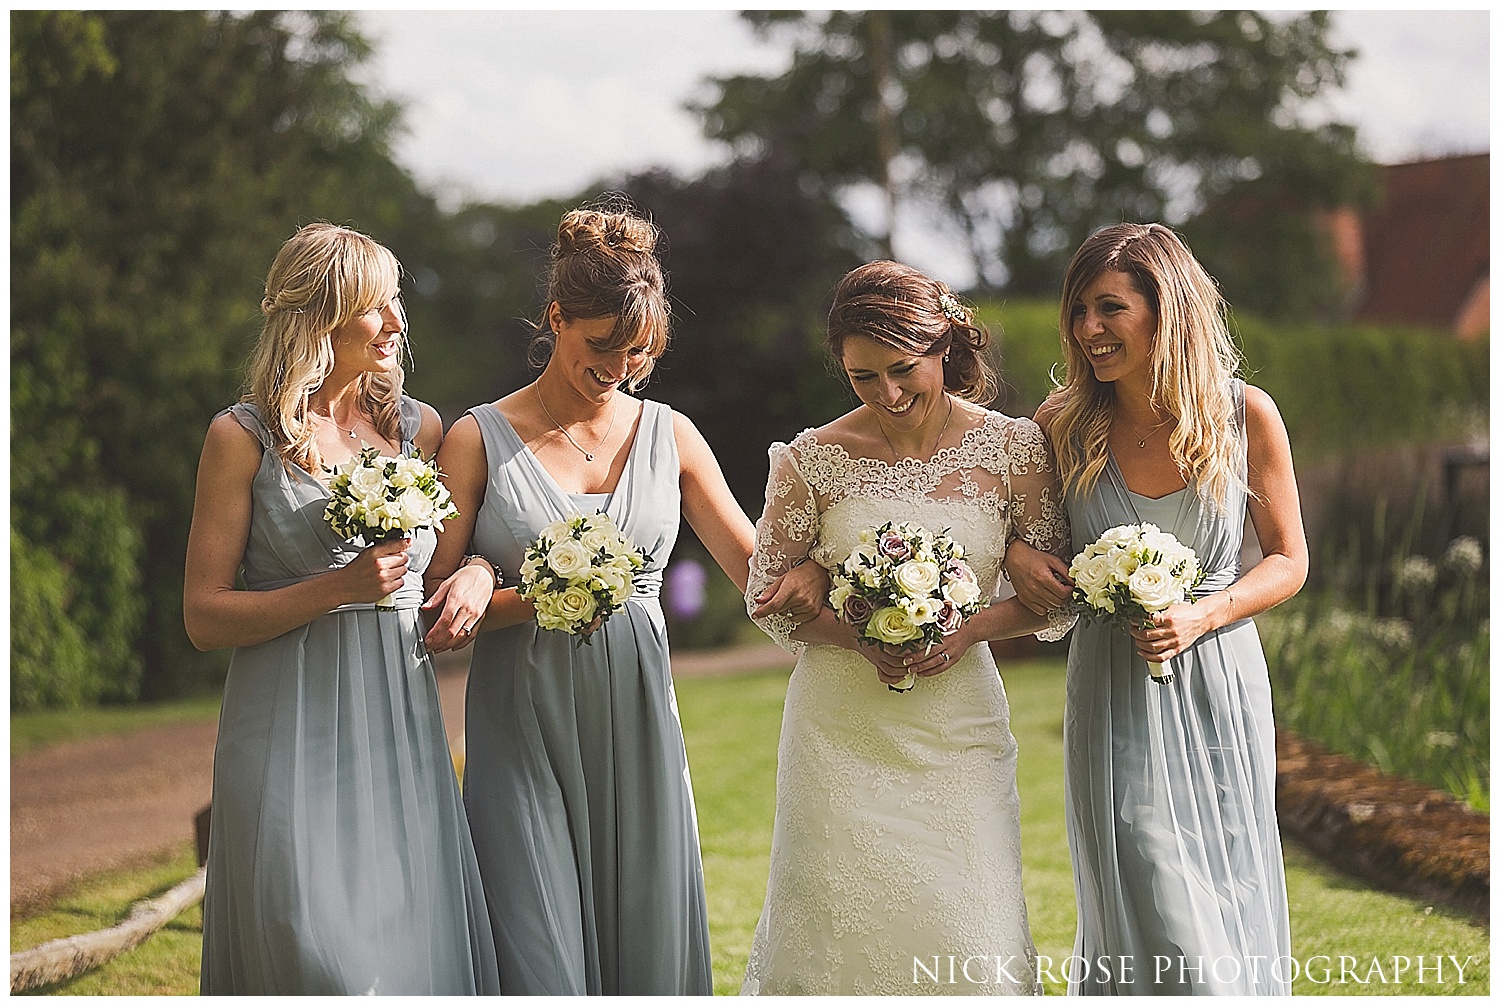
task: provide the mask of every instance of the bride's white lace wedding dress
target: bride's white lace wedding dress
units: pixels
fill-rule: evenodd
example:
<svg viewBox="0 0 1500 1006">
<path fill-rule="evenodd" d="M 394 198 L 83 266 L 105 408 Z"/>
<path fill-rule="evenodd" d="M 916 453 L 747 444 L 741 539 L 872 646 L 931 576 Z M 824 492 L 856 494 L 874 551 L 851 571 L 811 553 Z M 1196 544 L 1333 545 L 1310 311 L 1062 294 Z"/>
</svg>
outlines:
<svg viewBox="0 0 1500 1006">
<path fill-rule="evenodd" d="M 790 621 L 776 615 L 759 623 L 774 639 L 800 655 L 787 690 L 779 751 L 776 811 L 768 886 L 742 989 L 743 994 L 1040 993 L 1022 890 L 1016 756 L 1005 691 L 988 647 L 976 645 L 942 675 L 919 679 L 909 693 L 890 691 L 865 659 L 849 649 L 792 642 Z M 830 569 L 849 555 L 861 530 L 892 520 L 917 522 L 935 531 L 946 529 L 964 548 L 984 590 L 993 591 L 1007 543 L 1017 536 L 1040 549 L 1057 551 L 1065 544 L 1066 528 L 1043 435 L 1033 422 L 991 412 L 960 441 L 927 461 L 860 458 L 806 430 L 790 444 L 773 445 L 765 510 L 759 522 L 747 596 L 751 598 L 805 555 Z M 1067 630 L 1065 623 L 1038 635 L 1055 638 Z"/>
</svg>

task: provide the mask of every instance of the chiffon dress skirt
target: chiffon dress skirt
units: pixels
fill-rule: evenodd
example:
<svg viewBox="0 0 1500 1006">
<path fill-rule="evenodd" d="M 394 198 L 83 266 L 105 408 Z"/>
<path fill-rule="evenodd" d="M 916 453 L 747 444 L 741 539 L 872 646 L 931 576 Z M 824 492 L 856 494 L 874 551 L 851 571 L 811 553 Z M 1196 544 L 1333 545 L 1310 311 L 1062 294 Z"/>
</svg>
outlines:
<svg viewBox="0 0 1500 1006">
<path fill-rule="evenodd" d="M 503 986 L 508 994 L 712 994 L 707 918 L 696 820 L 659 596 L 661 572 L 676 540 L 680 518 L 679 465 L 670 408 L 647 400 L 619 483 L 608 497 L 572 497 L 560 489 L 493 404 L 471 409 L 482 433 L 490 476 L 471 543 L 515 584 L 525 550 L 547 524 L 570 513 L 603 509 L 648 557 L 649 572 L 636 579 L 636 593 L 582 646 L 574 636 L 526 623 L 482 634 L 474 646 L 467 695 L 465 797 L 491 914 Z"/>
<path fill-rule="evenodd" d="M 1148 680 L 1148 667 L 1123 628 L 1080 622 L 1070 644 L 1064 729 L 1066 821 L 1074 867 L 1078 922 L 1071 994 L 1290 994 L 1290 936 L 1282 857 L 1274 803 L 1275 764 L 1274 727 L 1267 667 L 1254 621 L 1243 619 L 1205 635 L 1171 662 L 1176 681 L 1164 685 Z M 1092 493 L 1067 500 L 1075 554 L 1115 525 L 1152 522 L 1196 550 L 1206 575 L 1198 596 L 1221 590 L 1236 579 L 1245 517 L 1245 494 L 1232 488 L 1224 511 L 1201 499 L 1193 486 L 1157 500 L 1131 493 L 1112 456 Z M 1233 387 L 1243 463 L 1243 384 Z"/>
<path fill-rule="evenodd" d="M 201 989 L 204 994 L 498 994 L 499 987 L 489 920 L 443 724 L 434 674 L 417 609 L 422 599 L 422 573 L 436 545 L 433 531 L 414 534 L 408 576 L 396 595 L 396 611 L 376 611 L 373 604 L 348 604 L 266 642 L 234 650 L 225 686 L 217 738 L 204 914 Z M 275 589 L 345 565 L 359 551 L 332 533 L 323 520 L 327 490 L 305 470 L 284 468 L 253 405 L 236 405 L 228 411 L 267 448 L 252 487 L 252 516 L 243 569 L 247 589 Z M 417 402 L 402 400 L 402 448 L 409 454 L 421 418 Z"/>
</svg>

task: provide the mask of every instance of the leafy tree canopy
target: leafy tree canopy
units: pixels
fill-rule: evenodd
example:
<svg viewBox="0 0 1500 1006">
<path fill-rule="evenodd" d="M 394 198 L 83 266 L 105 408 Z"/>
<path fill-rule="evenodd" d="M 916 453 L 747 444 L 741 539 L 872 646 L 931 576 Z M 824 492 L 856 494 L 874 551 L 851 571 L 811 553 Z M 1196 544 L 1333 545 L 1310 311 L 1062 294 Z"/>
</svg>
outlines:
<svg viewBox="0 0 1500 1006">
<path fill-rule="evenodd" d="M 829 13 L 745 12 L 744 16 L 762 35 L 789 40 L 795 53 L 790 69 L 778 77 L 739 76 L 715 79 L 716 98 L 698 107 L 706 133 L 743 153 L 773 149 L 790 153 L 810 181 L 835 191 L 862 183 L 889 186 L 893 198 L 936 205 L 965 237 L 982 285 L 1021 293 L 1052 294 L 1070 253 L 1096 227 L 1126 219 L 1181 223 L 1195 212 L 1248 186 L 1281 192 L 1300 209 L 1337 204 L 1358 192 L 1361 175 L 1350 126 L 1307 127 L 1297 122 L 1297 107 L 1341 83 L 1351 54 L 1330 45 L 1326 12 L 1276 16 L 1250 11 L 840 11 Z"/>
<path fill-rule="evenodd" d="M 409 179 L 388 158 L 388 136 L 396 121 L 395 107 L 369 101 L 346 72 L 369 51 L 343 14 L 27 11 L 11 13 L 12 569 L 13 701 L 24 706 L 170 694 L 213 663 L 190 650 L 181 625 L 182 565 L 199 448 L 210 417 L 236 398 L 258 316 L 259 284 L 279 244 L 300 224 L 316 218 L 355 220 L 379 232 L 420 201 Z"/>
</svg>

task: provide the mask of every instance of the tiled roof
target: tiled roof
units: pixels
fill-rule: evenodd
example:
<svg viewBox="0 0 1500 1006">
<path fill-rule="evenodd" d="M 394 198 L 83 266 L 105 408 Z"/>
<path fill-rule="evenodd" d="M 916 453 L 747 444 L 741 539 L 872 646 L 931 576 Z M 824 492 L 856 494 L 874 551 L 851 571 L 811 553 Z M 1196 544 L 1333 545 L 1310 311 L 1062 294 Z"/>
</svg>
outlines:
<svg viewBox="0 0 1500 1006">
<path fill-rule="evenodd" d="M 1452 329 L 1481 285 L 1487 290 L 1489 266 L 1489 157 L 1488 153 L 1388 166 L 1381 169 L 1385 197 L 1363 217 L 1365 295 L 1354 314 L 1359 320 L 1387 323 L 1404 323 Z"/>
</svg>

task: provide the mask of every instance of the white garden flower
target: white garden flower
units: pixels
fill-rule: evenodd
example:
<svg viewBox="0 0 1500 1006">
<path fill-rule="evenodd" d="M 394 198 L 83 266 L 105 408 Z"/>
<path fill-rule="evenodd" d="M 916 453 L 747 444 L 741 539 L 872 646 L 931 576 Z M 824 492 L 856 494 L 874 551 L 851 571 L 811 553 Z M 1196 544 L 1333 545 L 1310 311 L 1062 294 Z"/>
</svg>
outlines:
<svg viewBox="0 0 1500 1006">
<path fill-rule="evenodd" d="M 1166 568 L 1158 565 L 1147 564 L 1139 566 L 1131 575 L 1128 582 L 1132 597 L 1146 610 L 1152 612 L 1161 611 L 1182 600 L 1182 587 Z"/>
<path fill-rule="evenodd" d="M 922 635 L 921 631 L 911 620 L 907 612 L 896 606 L 888 606 L 879 609 L 872 614 L 866 626 L 866 633 L 873 638 L 892 645 L 899 645 L 918 638 Z"/>
<path fill-rule="evenodd" d="M 914 560 L 898 566 L 894 573 L 894 580 L 904 593 L 913 598 L 928 597 L 936 590 L 940 582 L 940 569 L 935 562 Z"/>
<path fill-rule="evenodd" d="M 589 551 L 578 541 L 569 537 L 558 542 L 549 549 L 546 555 L 547 564 L 555 574 L 566 579 L 572 579 L 587 569 L 590 563 Z"/>
<path fill-rule="evenodd" d="M 1406 557 L 1395 564 L 1393 571 L 1393 584 L 1399 592 L 1415 592 L 1429 588 L 1435 583 L 1437 574 L 1436 566 L 1424 556 L 1416 555 Z"/>
<path fill-rule="evenodd" d="M 1470 536 L 1460 536 L 1453 539 L 1446 550 L 1442 561 L 1444 566 L 1461 575 L 1471 575 L 1478 572 L 1483 565 L 1484 557 L 1483 549 L 1478 540 Z"/>
</svg>

